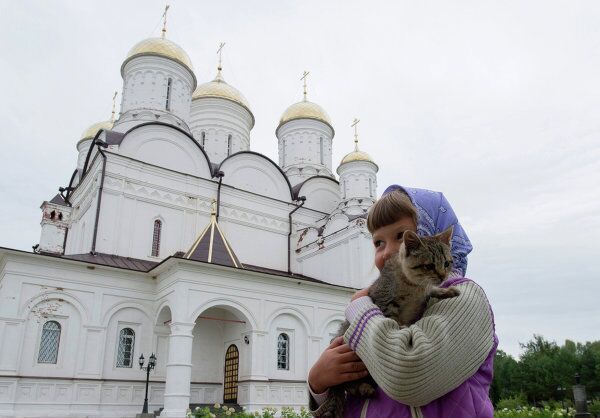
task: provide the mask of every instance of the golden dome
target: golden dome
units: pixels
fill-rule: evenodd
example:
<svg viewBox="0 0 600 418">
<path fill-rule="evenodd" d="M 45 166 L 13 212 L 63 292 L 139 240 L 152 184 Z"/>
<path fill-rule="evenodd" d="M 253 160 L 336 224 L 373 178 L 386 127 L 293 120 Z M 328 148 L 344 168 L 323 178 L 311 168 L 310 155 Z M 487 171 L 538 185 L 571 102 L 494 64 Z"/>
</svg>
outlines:
<svg viewBox="0 0 600 418">
<path fill-rule="evenodd" d="M 307 101 L 302 101 L 293 104 L 287 108 L 281 117 L 278 128 L 289 121 L 301 119 L 311 119 L 320 121 L 328 125 L 332 129 L 330 117 L 322 107 L 315 103 Z"/>
<path fill-rule="evenodd" d="M 113 121 L 108 120 L 108 121 L 99 122 L 92 125 L 85 130 L 82 135 L 80 141 L 82 141 L 86 139 L 93 139 L 98 132 L 99 130 L 103 129 L 108 130 L 112 129 L 113 125 L 114 125 Z"/>
<path fill-rule="evenodd" d="M 148 55 L 153 56 L 161 56 L 172 60 L 184 66 L 193 74 L 193 68 L 192 63 L 188 55 L 180 46 L 165 38 L 148 38 L 137 43 L 129 52 L 121 67 L 121 73 L 123 73 L 123 69 L 126 63 L 135 57 Z"/>
<path fill-rule="evenodd" d="M 346 163 L 356 161 L 367 161 L 372 163 L 375 164 L 374 160 L 370 157 L 370 155 L 365 152 L 359 150 L 355 150 L 344 157 L 341 162 L 340 165 Z"/>
<path fill-rule="evenodd" d="M 203 98 L 220 98 L 232 101 L 242 106 L 249 112 L 252 117 L 252 127 L 254 124 L 254 117 L 250 109 L 249 103 L 239 90 L 225 82 L 220 73 L 220 71 L 214 80 L 203 84 L 197 87 L 192 96 L 192 101 Z"/>
</svg>

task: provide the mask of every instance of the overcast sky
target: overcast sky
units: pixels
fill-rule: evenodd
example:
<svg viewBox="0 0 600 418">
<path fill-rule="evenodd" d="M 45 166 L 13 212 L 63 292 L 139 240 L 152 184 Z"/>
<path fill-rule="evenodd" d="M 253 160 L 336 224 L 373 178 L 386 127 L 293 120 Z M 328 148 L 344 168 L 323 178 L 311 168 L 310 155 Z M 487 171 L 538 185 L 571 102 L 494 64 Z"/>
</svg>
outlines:
<svg viewBox="0 0 600 418">
<path fill-rule="evenodd" d="M 256 119 L 250 147 L 277 161 L 277 144 L 274 132 L 282 111 L 302 97 L 301 71 L 309 70 L 309 99 L 325 107 L 335 126 L 334 167 L 353 146 L 351 119 L 359 117 L 360 147 L 379 163 L 379 194 L 391 183 L 444 191 L 474 244 L 467 275 L 483 285 L 494 308 L 501 349 L 518 356 L 520 344 L 539 334 L 562 344 L 567 337 L 576 341 L 600 340 L 600 24 L 600 2 L 594 1 L 297 1 L 191 1 L 171 0 L 167 37 L 182 46 L 191 57 L 199 83 L 211 80 L 216 72 L 217 44 L 225 41 L 224 78 L 247 96 Z M 129 49 L 140 40 L 159 34 L 164 1 L 0 1 L 0 79 L 3 83 L 0 104 L 0 246 L 29 250 L 39 239 L 40 204 L 67 184 L 77 161 L 76 143 L 89 124 L 110 118 L 112 92 L 122 89 L 120 66 Z"/>
</svg>

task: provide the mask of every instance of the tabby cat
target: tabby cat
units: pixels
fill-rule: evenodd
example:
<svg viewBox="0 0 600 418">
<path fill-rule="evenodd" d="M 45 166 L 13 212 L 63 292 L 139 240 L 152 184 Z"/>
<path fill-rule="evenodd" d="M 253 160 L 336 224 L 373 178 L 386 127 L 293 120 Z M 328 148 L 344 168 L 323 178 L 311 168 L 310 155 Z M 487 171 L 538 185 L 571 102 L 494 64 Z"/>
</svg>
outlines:
<svg viewBox="0 0 600 418">
<path fill-rule="evenodd" d="M 385 316 L 395 320 L 402 327 L 406 327 L 417 321 L 421 316 L 430 297 L 440 299 L 451 298 L 459 295 L 459 290 L 455 287 L 442 288 L 438 287 L 448 276 L 452 269 L 452 258 L 450 248 L 450 242 L 453 230 L 452 226 L 445 231 L 432 237 L 420 237 L 412 231 L 405 231 L 398 255 L 387 260 L 378 279 L 369 287 L 369 295 Z M 362 379 L 330 388 L 330 397 L 333 398 L 328 409 L 324 412 L 323 417 L 339 418 L 343 417 L 343 409 L 347 392 L 355 396 L 370 397 L 375 393 L 376 382 L 369 376 Z M 341 324 L 338 336 L 344 334 L 350 325 L 347 321 Z"/>
</svg>

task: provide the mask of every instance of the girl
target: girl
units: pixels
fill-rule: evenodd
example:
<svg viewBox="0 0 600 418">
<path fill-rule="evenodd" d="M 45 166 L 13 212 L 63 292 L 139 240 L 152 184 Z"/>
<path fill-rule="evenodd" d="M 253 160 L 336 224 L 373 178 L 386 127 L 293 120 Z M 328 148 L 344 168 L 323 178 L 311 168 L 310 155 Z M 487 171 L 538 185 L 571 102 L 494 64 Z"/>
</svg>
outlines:
<svg viewBox="0 0 600 418">
<path fill-rule="evenodd" d="M 320 416 L 327 407 L 327 388 L 361 378 L 370 373 L 378 385 L 375 397 L 368 399 L 348 397 L 344 410 L 344 417 L 453 418 L 493 418 L 493 409 L 488 393 L 492 378 L 494 356 L 498 342 L 494 329 L 493 314 L 483 290 L 471 280 L 464 278 L 467 266 L 467 255 L 472 249 L 470 242 L 446 199 L 441 193 L 392 185 L 369 211 L 367 224 L 375 246 L 375 265 L 380 271 L 388 257 L 397 253 L 405 230 L 415 231 L 422 236 L 434 235 L 454 224 L 452 240 L 453 272 L 441 287 L 458 286 L 461 292 L 458 297 L 442 300 L 432 299 L 428 304 L 422 318 L 408 328 L 400 329 L 396 322 L 383 316 L 367 295 L 368 288 L 355 293 L 345 313 L 351 325 L 344 336 L 333 341 L 310 370 L 308 381 L 311 395 L 310 408 L 314 416 Z"/>
</svg>

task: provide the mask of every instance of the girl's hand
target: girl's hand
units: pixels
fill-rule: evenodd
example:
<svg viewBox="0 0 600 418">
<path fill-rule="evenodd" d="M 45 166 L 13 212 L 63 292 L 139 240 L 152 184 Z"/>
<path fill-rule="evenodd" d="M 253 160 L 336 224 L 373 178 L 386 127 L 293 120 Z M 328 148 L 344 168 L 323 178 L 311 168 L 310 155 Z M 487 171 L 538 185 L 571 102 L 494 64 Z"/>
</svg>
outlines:
<svg viewBox="0 0 600 418">
<path fill-rule="evenodd" d="M 351 301 L 353 301 L 358 298 L 364 296 L 368 296 L 369 291 L 369 287 L 357 291 L 353 296 L 352 295 Z"/>
<path fill-rule="evenodd" d="M 342 336 L 335 338 L 321 355 L 311 369 L 308 376 L 308 382 L 312 391 L 318 394 L 325 392 L 329 388 L 347 382 L 356 380 L 367 376 L 368 372 L 364 364 L 360 359 L 350 348 L 347 344 L 344 344 Z"/>
</svg>

